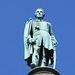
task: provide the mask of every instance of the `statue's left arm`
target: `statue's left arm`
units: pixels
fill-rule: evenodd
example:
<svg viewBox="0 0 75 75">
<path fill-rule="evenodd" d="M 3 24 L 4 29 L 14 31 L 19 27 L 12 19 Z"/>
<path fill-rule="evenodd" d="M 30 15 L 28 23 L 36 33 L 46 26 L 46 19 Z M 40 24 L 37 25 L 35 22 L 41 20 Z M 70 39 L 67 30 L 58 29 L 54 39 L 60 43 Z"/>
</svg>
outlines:
<svg viewBox="0 0 75 75">
<path fill-rule="evenodd" d="M 50 26 L 49 29 L 51 37 L 52 45 L 55 47 L 58 43 L 54 35 L 51 23 L 50 22 Z"/>
</svg>

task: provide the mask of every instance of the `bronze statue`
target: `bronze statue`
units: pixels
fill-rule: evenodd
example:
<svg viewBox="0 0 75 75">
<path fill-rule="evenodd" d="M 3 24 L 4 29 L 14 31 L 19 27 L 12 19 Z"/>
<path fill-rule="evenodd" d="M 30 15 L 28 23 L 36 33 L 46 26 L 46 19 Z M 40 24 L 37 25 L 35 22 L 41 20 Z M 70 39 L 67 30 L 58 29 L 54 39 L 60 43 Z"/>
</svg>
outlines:
<svg viewBox="0 0 75 75">
<path fill-rule="evenodd" d="M 50 65 L 54 65 L 53 68 L 55 68 L 56 62 L 56 51 L 55 47 L 57 44 L 57 40 L 56 40 L 53 32 L 51 23 L 47 22 L 43 20 L 45 15 L 43 10 L 40 8 L 38 8 L 35 12 L 35 14 L 36 20 L 29 18 L 27 21 L 26 26 L 25 24 L 24 36 L 24 40 L 25 54 L 24 52 L 25 58 L 24 57 L 25 61 L 27 61 L 28 66 L 30 66 L 32 68 L 39 66 L 48 66 L 50 63 Z"/>
</svg>

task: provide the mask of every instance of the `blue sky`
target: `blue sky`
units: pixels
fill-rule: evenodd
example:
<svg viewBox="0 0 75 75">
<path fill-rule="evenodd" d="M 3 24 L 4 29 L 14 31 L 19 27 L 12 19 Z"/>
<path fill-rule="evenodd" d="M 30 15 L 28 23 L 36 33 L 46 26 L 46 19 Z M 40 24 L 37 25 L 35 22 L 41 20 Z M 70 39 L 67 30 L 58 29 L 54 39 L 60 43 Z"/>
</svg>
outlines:
<svg viewBox="0 0 75 75">
<path fill-rule="evenodd" d="M 75 1 L 73 0 L 0 0 L 0 75 L 27 75 L 27 73 L 31 70 L 30 67 L 27 66 L 25 61 L 24 60 L 24 50 L 23 35 L 25 24 L 27 20 L 27 19 L 31 17 L 31 18 L 35 19 L 34 15 L 35 11 L 37 8 L 41 8 L 43 9 L 45 13 L 45 17 L 44 20 L 50 22 L 52 24 L 54 33 L 58 42 L 58 44 L 56 48 L 57 54 L 57 64 L 56 66 L 57 72 L 58 70 L 61 75 L 74 75 L 75 73 Z"/>
</svg>

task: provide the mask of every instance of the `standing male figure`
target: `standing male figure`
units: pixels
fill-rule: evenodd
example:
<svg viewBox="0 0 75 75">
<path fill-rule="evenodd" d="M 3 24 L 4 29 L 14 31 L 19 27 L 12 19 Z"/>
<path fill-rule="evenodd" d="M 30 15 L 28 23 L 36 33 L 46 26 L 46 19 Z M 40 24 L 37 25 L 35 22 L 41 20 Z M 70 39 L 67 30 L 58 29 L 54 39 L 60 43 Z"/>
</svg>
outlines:
<svg viewBox="0 0 75 75">
<path fill-rule="evenodd" d="M 28 19 L 28 20 L 25 27 L 24 34 L 24 39 L 25 53 L 25 60 L 26 60 L 28 65 L 32 68 L 39 66 L 48 66 L 50 63 L 52 65 L 54 61 L 54 67 L 55 69 L 56 59 L 56 55 L 55 46 L 57 45 L 57 41 L 56 40 L 53 32 L 51 23 L 44 21 L 43 19 L 45 15 L 43 10 L 40 8 L 38 8 L 35 12 L 35 14 L 36 20 L 30 19 L 32 18 Z"/>
</svg>

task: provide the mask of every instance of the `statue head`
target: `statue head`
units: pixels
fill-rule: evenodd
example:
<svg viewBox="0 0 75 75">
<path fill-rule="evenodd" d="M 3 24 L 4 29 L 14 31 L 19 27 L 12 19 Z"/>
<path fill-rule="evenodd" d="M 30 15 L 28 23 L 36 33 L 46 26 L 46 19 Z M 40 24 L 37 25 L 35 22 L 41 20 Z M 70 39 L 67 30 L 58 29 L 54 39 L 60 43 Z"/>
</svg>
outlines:
<svg viewBox="0 0 75 75">
<path fill-rule="evenodd" d="M 35 11 L 35 17 L 39 19 L 43 19 L 45 15 L 43 9 L 39 8 Z"/>
</svg>

